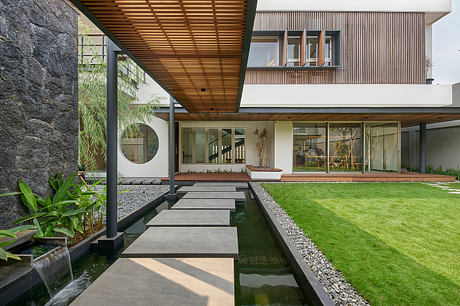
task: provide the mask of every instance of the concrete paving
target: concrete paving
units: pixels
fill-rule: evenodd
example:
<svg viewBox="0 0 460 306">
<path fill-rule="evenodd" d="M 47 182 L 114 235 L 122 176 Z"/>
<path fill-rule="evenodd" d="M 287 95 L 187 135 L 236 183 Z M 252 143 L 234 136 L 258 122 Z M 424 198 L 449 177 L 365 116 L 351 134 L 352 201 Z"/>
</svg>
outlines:
<svg viewBox="0 0 460 306">
<path fill-rule="evenodd" d="M 223 187 L 231 186 L 235 187 L 239 189 L 243 189 L 248 188 L 248 183 L 244 182 L 203 182 L 199 183 L 194 183 L 193 186 L 200 187 L 214 187 L 218 186 Z"/>
<path fill-rule="evenodd" d="M 235 199 L 222 199 L 218 200 L 214 199 L 181 199 L 173 205 L 172 210 L 228 210 L 231 212 L 235 211 Z"/>
<path fill-rule="evenodd" d="M 238 248 L 237 229 L 234 227 L 150 227 L 125 250 L 121 253 L 120 257 L 129 258 L 233 258 L 238 259 Z"/>
<path fill-rule="evenodd" d="M 147 227 L 158 226 L 230 226 L 230 210 L 163 210 L 156 216 L 146 224 Z"/>
<path fill-rule="evenodd" d="M 190 192 L 186 193 L 183 197 L 183 199 L 233 199 L 238 202 L 244 202 L 245 200 L 245 196 L 244 192 L 239 191 L 237 192 Z"/>
<path fill-rule="evenodd" d="M 146 305 L 187 305 L 196 306 L 200 305 L 225 306 L 234 305 L 234 266 L 233 259 L 227 258 L 121 258 L 114 263 L 83 292 L 71 305 L 77 306 L 96 305 L 102 306 L 125 305 L 135 306 Z"/>
<path fill-rule="evenodd" d="M 184 186 L 177 190 L 178 193 L 197 192 L 236 192 L 236 187 L 234 186 Z"/>
</svg>

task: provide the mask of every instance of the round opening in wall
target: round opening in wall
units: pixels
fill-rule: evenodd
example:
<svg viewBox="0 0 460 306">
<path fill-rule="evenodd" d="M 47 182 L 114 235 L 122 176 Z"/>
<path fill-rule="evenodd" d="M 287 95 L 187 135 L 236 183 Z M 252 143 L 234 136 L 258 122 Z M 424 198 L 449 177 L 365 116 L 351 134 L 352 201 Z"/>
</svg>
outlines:
<svg viewBox="0 0 460 306">
<path fill-rule="evenodd" d="M 148 126 L 144 124 L 134 124 L 127 127 L 123 132 L 121 139 L 121 149 L 125 157 L 129 160 L 133 162 L 138 164 L 142 164 L 147 162 L 151 160 L 156 154 L 158 150 L 159 144 L 158 136 L 154 130 Z"/>
</svg>

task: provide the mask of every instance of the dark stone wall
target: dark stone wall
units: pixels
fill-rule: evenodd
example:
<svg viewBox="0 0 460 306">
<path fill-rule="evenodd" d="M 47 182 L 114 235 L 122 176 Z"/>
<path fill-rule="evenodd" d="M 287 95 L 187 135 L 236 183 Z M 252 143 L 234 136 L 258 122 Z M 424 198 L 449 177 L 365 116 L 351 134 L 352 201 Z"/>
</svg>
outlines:
<svg viewBox="0 0 460 306">
<path fill-rule="evenodd" d="M 49 193 L 48 177 L 53 176 L 59 172 L 67 175 L 77 170 L 78 160 L 78 69 L 77 62 L 78 14 L 65 0 L 0 0 L 0 193 L 17 191 L 19 178 L 28 183 L 32 190 L 42 196 Z M 0 229 L 12 227 L 13 221 L 26 213 L 18 197 L 0 197 Z"/>
</svg>

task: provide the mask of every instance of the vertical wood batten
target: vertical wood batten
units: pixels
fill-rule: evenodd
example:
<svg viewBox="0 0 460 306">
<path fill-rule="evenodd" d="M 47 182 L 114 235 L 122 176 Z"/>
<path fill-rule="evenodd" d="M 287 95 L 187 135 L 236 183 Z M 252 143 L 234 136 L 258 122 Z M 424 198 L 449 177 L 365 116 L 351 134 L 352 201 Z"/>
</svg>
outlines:
<svg viewBox="0 0 460 306">
<path fill-rule="evenodd" d="M 340 68 L 335 68 L 296 70 L 292 69 L 276 70 L 269 70 L 248 68 L 246 75 L 246 84 L 324 84 L 328 83 L 337 84 L 425 84 L 424 55 L 425 42 L 424 31 L 424 13 L 356 12 L 257 12 L 254 24 L 254 30 L 301 30 L 305 28 L 309 30 L 340 30 L 341 49 Z"/>
</svg>

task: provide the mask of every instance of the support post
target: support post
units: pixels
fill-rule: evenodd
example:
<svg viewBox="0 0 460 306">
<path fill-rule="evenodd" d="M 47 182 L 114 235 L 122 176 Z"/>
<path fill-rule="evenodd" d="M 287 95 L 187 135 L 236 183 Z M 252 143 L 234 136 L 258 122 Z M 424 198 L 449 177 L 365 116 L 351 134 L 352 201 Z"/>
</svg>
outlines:
<svg viewBox="0 0 460 306">
<path fill-rule="evenodd" d="M 419 144 L 419 170 L 422 174 L 426 173 L 426 123 L 420 123 Z"/>
<path fill-rule="evenodd" d="M 118 131 L 117 104 L 118 100 L 117 93 L 118 88 L 117 83 L 118 79 L 117 58 L 117 54 L 120 50 L 111 40 L 107 39 L 108 50 L 107 53 L 107 169 L 106 210 L 106 236 L 99 239 L 95 248 L 100 251 L 107 252 L 114 252 L 123 246 L 123 233 L 117 233 L 117 149 Z"/>
<path fill-rule="evenodd" d="M 170 187 L 169 194 L 167 197 L 168 201 L 174 201 L 177 196 L 175 190 L 175 130 L 174 132 L 175 126 L 174 115 L 175 109 L 174 104 L 175 102 L 173 97 L 170 97 L 170 116 L 169 125 L 170 123 L 169 132 L 169 155 Z"/>
</svg>

